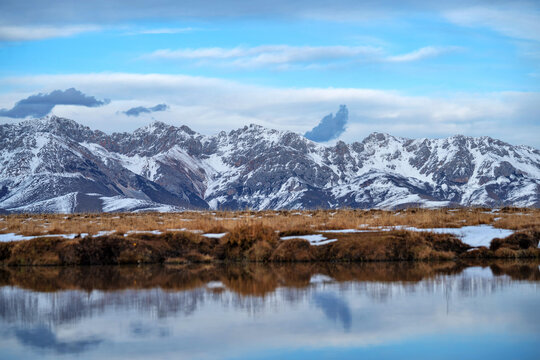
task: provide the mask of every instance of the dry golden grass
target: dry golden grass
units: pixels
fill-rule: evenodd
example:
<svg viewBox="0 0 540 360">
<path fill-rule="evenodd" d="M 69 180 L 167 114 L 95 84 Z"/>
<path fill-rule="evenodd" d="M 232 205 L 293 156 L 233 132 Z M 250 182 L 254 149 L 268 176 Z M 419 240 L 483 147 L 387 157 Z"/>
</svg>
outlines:
<svg viewBox="0 0 540 360">
<path fill-rule="evenodd" d="M 471 247 L 463 243 L 453 235 L 399 230 L 332 234 L 338 241 L 319 246 L 312 246 L 307 240 L 295 239 L 280 241 L 277 231 L 258 222 L 248 225 L 237 226 L 221 238 L 209 237 L 187 231 L 167 232 L 162 234 L 134 233 L 125 236 L 115 234 L 92 237 L 78 237 L 71 239 L 59 237 L 38 237 L 25 241 L 0 242 L 0 264 L 16 266 L 41 265 L 99 265 L 159 263 L 244 262 L 302 262 L 317 261 L 340 262 L 445 260 L 452 260 L 460 258 L 540 258 L 540 250 L 538 246 L 540 231 L 532 230 L 522 230 L 503 239 L 492 241 L 490 249 L 482 248 L 469 251 Z"/>
<path fill-rule="evenodd" d="M 285 233 L 298 234 L 327 229 L 347 229 L 401 226 L 409 226 L 421 228 L 456 227 L 484 224 L 491 224 L 496 227 L 517 230 L 526 230 L 540 229 L 540 209 L 518 209 L 510 208 L 492 212 L 488 209 L 474 208 L 462 209 L 410 209 L 399 211 L 367 210 L 354 210 L 348 209 L 336 210 L 290 211 L 204 211 L 200 212 L 190 211 L 179 213 L 111 213 L 89 214 L 21 214 L 0 216 L 0 233 L 14 233 L 23 235 L 68 234 L 88 233 L 94 235 L 101 231 L 116 231 L 121 234 L 131 231 L 146 231 L 157 230 L 163 232 L 181 229 L 208 232 L 229 232 L 240 227 L 260 225 Z"/>
</svg>

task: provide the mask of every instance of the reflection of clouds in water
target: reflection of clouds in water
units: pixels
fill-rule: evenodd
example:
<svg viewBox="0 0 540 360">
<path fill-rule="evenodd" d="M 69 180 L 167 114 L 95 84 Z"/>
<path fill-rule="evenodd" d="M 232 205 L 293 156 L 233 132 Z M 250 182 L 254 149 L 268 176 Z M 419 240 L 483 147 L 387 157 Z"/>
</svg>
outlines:
<svg viewBox="0 0 540 360">
<path fill-rule="evenodd" d="M 59 340 L 54 332 L 49 328 L 45 326 L 39 326 L 27 329 L 25 328 L 14 330 L 14 335 L 23 345 L 42 350 L 50 350 L 58 354 L 74 354 L 83 352 L 98 345 L 103 342 L 103 339 L 92 337 L 82 340 L 72 340 L 74 341 Z"/>
<path fill-rule="evenodd" d="M 243 296 L 229 290 L 218 292 L 203 287 L 191 290 L 177 291 L 163 291 L 159 289 L 139 290 L 125 290 L 113 292 L 94 291 L 90 293 L 79 291 L 69 291 L 53 293 L 42 293 L 16 288 L 0 287 L 0 319 L 6 323 L 23 323 L 29 325 L 48 323 L 56 325 L 67 324 L 94 317 L 110 309 L 115 308 L 155 314 L 159 318 L 166 318 L 172 316 L 190 316 L 198 312 L 201 307 L 208 303 L 219 304 L 224 308 L 235 309 L 254 316 L 258 316 L 266 311 L 272 306 L 277 306 L 281 303 L 296 304 L 317 298 L 316 305 L 323 309 L 331 300 L 322 291 L 332 285 L 324 283 L 318 283 L 304 288 L 281 288 L 264 296 Z M 356 291 L 380 304 L 388 303 L 397 298 L 407 297 L 416 293 L 426 295 L 442 293 L 447 300 L 451 297 L 472 297 L 485 296 L 504 289 L 514 283 L 511 279 L 505 276 L 496 277 L 478 276 L 473 272 L 458 275 L 440 276 L 415 283 L 367 281 L 336 283 L 332 286 L 340 292 Z M 345 325 L 344 319 L 336 314 L 335 319 L 341 321 Z M 341 307 L 348 307 L 345 302 Z"/>
<path fill-rule="evenodd" d="M 349 331 L 351 327 L 352 319 L 351 311 L 347 302 L 346 301 L 331 293 L 316 293 L 313 297 L 313 301 L 316 306 L 321 309 L 326 317 L 331 320 L 335 322 L 337 321 L 341 322 L 345 331 Z"/>
<path fill-rule="evenodd" d="M 127 351 L 143 358 L 169 358 L 174 351 L 174 358 L 211 358 L 238 357 L 271 349 L 285 349 L 333 347 L 371 347 L 435 335 L 445 336 L 458 332 L 485 335 L 495 329 L 499 335 L 522 333 L 529 336 L 540 333 L 540 312 L 536 312 L 538 298 L 535 282 L 515 281 L 507 276 L 493 276 L 489 268 L 476 268 L 456 274 L 438 275 L 421 280 L 396 281 L 364 280 L 354 281 L 351 275 L 341 282 L 311 282 L 291 271 L 294 276 L 291 281 L 268 281 L 270 274 L 258 268 L 257 276 L 246 277 L 246 281 L 231 281 L 223 275 L 218 291 L 212 286 L 206 286 L 210 280 L 197 282 L 183 290 L 151 288 L 138 290 L 37 292 L 9 286 L 0 287 L 0 358 L 6 358 L 14 342 L 23 356 L 11 358 L 31 357 L 37 349 L 52 358 L 63 351 L 79 351 L 78 355 L 90 358 L 124 358 Z M 260 291 L 260 278 L 273 285 L 265 292 Z M 77 338 L 71 334 L 84 334 Z M 42 328 L 47 323 L 51 328 Z"/>
<path fill-rule="evenodd" d="M 135 337 L 145 337 L 153 335 L 160 337 L 166 337 L 170 336 L 171 332 L 169 328 L 164 326 L 156 326 L 150 323 L 138 321 L 132 321 L 129 325 L 130 334 Z"/>
</svg>

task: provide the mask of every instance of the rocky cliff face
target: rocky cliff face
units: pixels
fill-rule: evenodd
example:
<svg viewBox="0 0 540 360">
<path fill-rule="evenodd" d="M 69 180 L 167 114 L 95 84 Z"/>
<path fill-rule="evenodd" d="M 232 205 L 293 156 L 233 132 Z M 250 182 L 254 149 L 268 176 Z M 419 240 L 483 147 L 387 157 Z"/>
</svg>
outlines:
<svg viewBox="0 0 540 360">
<path fill-rule="evenodd" d="M 540 151 L 526 146 L 514 146 L 488 137 L 472 138 L 459 135 L 444 139 L 407 139 L 374 132 L 362 141 L 349 144 L 339 142 L 334 146 L 326 146 L 315 143 L 296 133 L 273 130 L 254 125 L 213 136 L 203 136 L 185 126 L 177 127 L 157 122 L 131 133 L 106 134 L 100 131 L 94 131 L 71 120 L 52 117 L 0 126 L 0 212 L 47 212 L 156 210 L 167 211 L 186 209 L 252 209 L 370 207 L 395 208 L 410 206 L 540 206 Z"/>
</svg>

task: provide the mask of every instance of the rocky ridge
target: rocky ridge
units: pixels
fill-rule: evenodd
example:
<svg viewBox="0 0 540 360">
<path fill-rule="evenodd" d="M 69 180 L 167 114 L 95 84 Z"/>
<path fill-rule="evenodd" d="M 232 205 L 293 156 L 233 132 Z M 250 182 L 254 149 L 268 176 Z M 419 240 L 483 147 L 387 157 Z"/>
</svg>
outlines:
<svg viewBox="0 0 540 360">
<path fill-rule="evenodd" d="M 138 211 L 142 210 L 173 211 L 185 209 L 288 209 L 352 207 L 357 208 L 399 208 L 411 206 L 437 207 L 442 206 L 540 206 L 540 151 L 529 146 L 514 146 L 489 137 L 469 137 L 458 135 L 442 139 L 408 139 L 381 133 L 373 133 L 361 141 L 348 144 L 340 141 L 331 146 L 315 143 L 296 133 L 269 129 L 254 125 L 206 137 L 185 126 L 178 127 L 156 122 L 130 133 L 115 133 L 111 135 L 83 126 L 72 120 L 52 116 L 45 118 L 0 126 L 0 212 Z"/>
</svg>

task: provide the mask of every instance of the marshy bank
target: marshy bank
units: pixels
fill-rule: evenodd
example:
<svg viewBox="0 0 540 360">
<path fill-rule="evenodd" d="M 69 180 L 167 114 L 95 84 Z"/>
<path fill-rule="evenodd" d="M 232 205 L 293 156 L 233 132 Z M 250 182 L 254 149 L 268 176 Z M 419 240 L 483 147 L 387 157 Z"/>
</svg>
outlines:
<svg viewBox="0 0 540 360">
<path fill-rule="evenodd" d="M 540 258 L 539 240 L 540 232 L 535 229 L 522 230 L 502 239 L 494 239 L 488 247 L 470 247 L 454 235 L 401 230 L 354 232 L 344 230 L 332 232 L 332 241 L 315 246 L 301 237 L 313 232 L 307 229 L 277 232 L 274 228 L 255 223 L 243 225 L 230 229 L 216 228 L 220 233 L 213 236 L 186 231 L 178 231 L 155 234 L 151 233 L 116 233 L 99 236 L 53 237 L 38 237 L 27 240 L 0 243 L 0 264 L 11 266 L 53 265 L 94 265 L 214 263 L 229 262 L 360 262 L 383 261 L 417 261 L 502 258 L 510 259 L 523 258 Z"/>
</svg>

